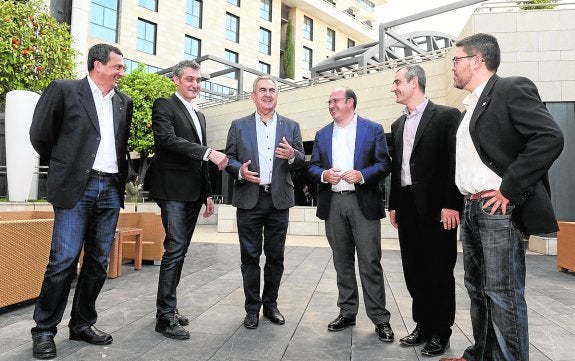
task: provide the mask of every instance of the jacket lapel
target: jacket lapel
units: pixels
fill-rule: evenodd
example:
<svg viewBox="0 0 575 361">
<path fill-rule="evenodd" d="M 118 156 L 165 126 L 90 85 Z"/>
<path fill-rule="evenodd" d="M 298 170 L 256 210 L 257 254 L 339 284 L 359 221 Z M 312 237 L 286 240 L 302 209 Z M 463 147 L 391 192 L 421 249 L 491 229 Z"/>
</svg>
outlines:
<svg viewBox="0 0 575 361">
<path fill-rule="evenodd" d="M 482 114 L 491 100 L 490 95 L 494 85 L 499 78 L 495 73 L 488 81 L 483 91 L 478 100 L 471 118 L 470 121 L 470 132 L 473 136 L 474 133 L 475 125 L 478 119 Z"/>
<path fill-rule="evenodd" d="M 357 118 L 356 137 L 355 147 L 354 154 L 354 166 L 357 165 L 357 161 L 360 155 L 361 148 L 365 140 L 367 132 L 367 124 L 364 120 L 364 119 L 358 116 Z"/>
<path fill-rule="evenodd" d="M 406 115 L 402 115 L 398 122 L 396 132 L 397 136 L 394 136 L 394 144 L 395 149 L 398 149 L 393 153 L 399 155 L 397 158 L 399 164 L 402 164 L 403 144 L 403 134 L 405 126 L 406 119 Z"/>
<path fill-rule="evenodd" d="M 95 129 L 100 133 L 99 123 L 98 118 L 97 112 L 92 93 L 87 77 L 85 77 L 81 82 L 79 87 L 78 92 L 80 96 L 79 100 L 82 105 L 86 111 L 91 122 Z"/>
<path fill-rule="evenodd" d="M 436 108 L 434 104 L 429 100 L 427 105 L 422 115 L 416 132 L 412 149 L 412 154 L 422 136 L 426 128 L 430 122 L 435 113 Z"/>
<path fill-rule="evenodd" d="M 120 121 L 123 117 L 124 110 L 122 98 L 116 93 L 115 94 L 112 98 L 113 112 L 114 134 L 117 134 Z"/>
<path fill-rule="evenodd" d="M 252 162 L 255 170 L 260 171 L 258 149 L 256 123 L 255 113 L 254 112 L 248 120 L 246 125 L 248 128 L 247 134 L 250 138 L 249 142 L 251 146 Z"/>
<path fill-rule="evenodd" d="M 325 150 L 327 155 L 328 163 L 326 169 L 329 168 L 333 167 L 332 152 L 333 129 L 333 126 L 334 128 L 333 122 L 328 125 L 328 126 L 325 131 L 321 135 L 320 144 L 324 144 L 327 146 Z"/>
<path fill-rule="evenodd" d="M 192 118 L 191 115 L 186 107 L 178 97 L 174 94 L 173 93 L 172 98 L 172 99 L 180 111 L 188 121 L 190 123 L 191 127 L 195 134 L 198 140 L 200 139 Z M 205 126 L 203 127 L 205 130 Z M 205 136 L 204 138 L 201 139 L 205 139 Z M 202 130 L 203 133 L 203 128 Z"/>
</svg>

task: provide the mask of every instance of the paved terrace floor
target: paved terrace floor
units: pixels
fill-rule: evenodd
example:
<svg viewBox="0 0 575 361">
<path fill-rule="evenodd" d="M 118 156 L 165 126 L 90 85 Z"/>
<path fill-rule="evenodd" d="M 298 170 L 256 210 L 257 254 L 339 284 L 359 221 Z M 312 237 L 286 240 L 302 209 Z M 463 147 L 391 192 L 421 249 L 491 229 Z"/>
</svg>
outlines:
<svg viewBox="0 0 575 361">
<path fill-rule="evenodd" d="M 382 263 L 385 274 L 388 308 L 392 313 L 391 323 L 396 335 L 396 341 L 390 344 L 379 341 L 364 309 L 360 308 L 356 326 L 340 332 L 327 332 L 326 325 L 338 315 L 336 277 L 329 248 L 323 237 L 289 237 L 287 243 L 284 276 L 279 298 L 279 307 L 286 318 L 286 325 L 278 326 L 261 317 L 257 330 L 247 330 L 242 325 L 244 316 L 237 234 L 219 234 L 214 226 L 198 226 L 183 272 L 178 294 L 180 311 L 190 318 L 191 339 L 186 341 L 170 340 L 155 332 L 155 299 L 159 267 L 146 263 L 142 270 L 135 271 L 130 263 L 124 264 L 122 277 L 107 280 L 97 303 L 99 318 L 97 327 L 113 334 L 114 342 L 107 346 L 96 346 L 68 339 L 69 306 L 56 338 L 58 360 L 213 360 L 298 360 L 425 360 L 434 361 L 440 359 L 420 356 L 421 347 L 401 347 L 397 340 L 413 329 L 409 296 L 405 286 L 397 241 L 385 240 Z M 556 257 L 529 254 L 527 258 L 527 301 L 529 309 L 530 360 L 575 360 L 575 275 L 556 272 Z M 0 310 L 0 360 L 32 360 L 30 330 L 32 323 L 33 304 Z M 450 349 L 445 356 L 459 357 L 472 340 L 468 298 L 463 283 L 462 257 L 460 252 L 455 272 L 457 286 L 457 313 Z"/>
</svg>

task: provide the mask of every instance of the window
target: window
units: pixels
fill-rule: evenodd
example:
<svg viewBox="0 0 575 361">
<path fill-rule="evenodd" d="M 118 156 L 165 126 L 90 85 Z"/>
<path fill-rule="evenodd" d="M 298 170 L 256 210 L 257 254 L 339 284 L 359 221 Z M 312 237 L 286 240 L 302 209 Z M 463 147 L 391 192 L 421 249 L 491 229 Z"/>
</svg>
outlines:
<svg viewBox="0 0 575 361">
<path fill-rule="evenodd" d="M 190 36 L 186 35 L 185 38 L 185 43 L 184 58 L 187 59 L 193 59 L 197 58 L 201 56 L 201 42 L 200 40 Z"/>
<path fill-rule="evenodd" d="M 312 49 L 305 47 L 303 47 L 303 61 L 305 65 L 307 70 L 311 70 L 312 66 L 313 54 Z"/>
<path fill-rule="evenodd" d="M 161 68 L 146 64 L 140 63 L 136 61 L 130 59 L 124 58 L 125 70 L 126 68 L 125 73 L 128 74 L 137 69 L 140 64 L 144 64 L 144 71 L 147 73 L 155 73 L 163 69 L 161 69 Z"/>
<path fill-rule="evenodd" d="M 240 7 L 240 0 L 227 0 L 227 2 L 233 5 Z"/>
<path fill-rule="evenodd" d="M 226 61 L 232 62 L 237 64 L 239 61 L 239 57 L 238 53 L 232 51 L 225 48 L 225 52 L 224 57 Z M 233 71 L 235 72 L 227 73 L 225 76 L 229 78 L 236 79 L 238 78 L 238 71 Z"/>
<path fill-rule="evenodd" d="M 260 18 L 261 18 L 268 21 L 272 21 L 272 11 L 271 6 L 272 8 L 271 0 L 260 0 Z"/>
<path fill-rule="evenodd" d="M 260 61 L 259 64 L 260 68 L 260 72 L 264 73 L 265 74 L 270 74 L 271 68 L 269 64 Z"/>
<path fill-rule="evenodd" d="M 156 0 L 139 0 L 139 6 L 146 8 L 155 12 L 157 12 L 158 8 L 158 1 Z"/>
<path fill-rule="evenodd" d="M 356 45 L 354 40 L 348 38 L 347 43 L 347 47 L 350 48 L 354 47 Z"/>
<path fill-rule="evenodd" d="M 150 54 L 155 54 L 156 33 L 156 29 L 157 25 L 155 24 L 139 18 L 138 21 L 137 44 L 136 45 L 136 49 Z"/>
<path fill-rule="evenodd" d="M 335 31 L 331 29 L 327 28 L 326 48 L 329 50 L 334 51 L 335 51 Z"/>
<path fill-rule="evenodd" d="M 203 4 L 202 0 L 187 0 L 186 5 L 186 24 L 193 26 L 197 28 L 201 28 L 202 24 L 202 16 Z"/>
<path fill-rule="evenodd" d="M 236 43 L 239 42 L 239 18 L 236 16 L 229 13 L 226 13 L 226 39 L 236 42 Z"/>
<path fill-rule="evenodd" d="M 259 51 L 262 53 L 269 55 L 271 54 L 271 32 L 268 30 L 260 27 L 259 46 Z"/>
<path fill-rule="evenodd" d="M 117 28 L 118 6 L 118 0 L 92 0 L 92 7 L 90 17 L 90 35 L 100 39 L 112 42 L 116 42 L 117 38 Z"/>
<path fill-rule="evenodd" d="M 313 20 L 310 18 L 306 16 L 304 16 L 304 28 L 303 26 L 304 39 L 311 40 L 313 40 Z"/>
</svg>

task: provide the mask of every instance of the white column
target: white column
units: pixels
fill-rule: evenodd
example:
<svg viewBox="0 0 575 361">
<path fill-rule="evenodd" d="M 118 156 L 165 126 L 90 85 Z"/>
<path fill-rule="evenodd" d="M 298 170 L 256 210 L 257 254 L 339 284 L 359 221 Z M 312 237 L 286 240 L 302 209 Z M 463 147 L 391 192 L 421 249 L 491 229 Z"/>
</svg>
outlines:
<svg viewBox="0 0 575 361">
<path fill-rule="evenodd" d="M 23 90 L 15 90 L 7 93 L 6 97 L 5 116 L 5 134 L 8 192 L 9 200 L 13 202 L 23 202 L 28 200 L 37 198 L 37 183 L 39 177 L 34 173 L 38 171 L 39 159 L 37 154 L 30 143 L 29 131 L 32 120 L 33 113 L 40 95 L 34 92 Z"/>
<path fill-rule="evenodd" d="M 90 11 L 91 1 L 83 0 L 72 0 L 71 30 L 71 34 L 74 40 L 73 46 L 77 50 L 79 54 L 76 60 L 76 70 L 79 77 L 84 77 L 87 73 L 87 67 L 86 65 L 88 49 L 88 41 L 90 18 Z"/>
</svg>

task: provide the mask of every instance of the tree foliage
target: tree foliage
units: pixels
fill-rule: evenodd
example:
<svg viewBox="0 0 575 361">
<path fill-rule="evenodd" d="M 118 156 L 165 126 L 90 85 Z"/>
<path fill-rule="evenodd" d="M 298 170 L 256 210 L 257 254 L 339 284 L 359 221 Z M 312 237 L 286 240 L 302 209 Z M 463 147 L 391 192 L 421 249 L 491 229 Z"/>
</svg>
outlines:
<svg viewBox="0 0 575 361">
<path fill-rule="evenodd" d="M 286 34 L 286 48 L 284 54 L 284 73 L 286 78 L 294 79 L 295 75 L 295 53 L 293 37 L 294 36 L 293 25 L 292 20 L 289 20 L 287 25 Z"/>
<path fill-rule="evenodd" d="M 552 9 L 556 7 L 557 1 L 558 0 L 528 0 L 526 1 L 519 1 L 517 2 L 520 7 L 521 10 L 533 10 L 548 9 Z"/>
<path fill-rule="evenodd" d="M 132 98 L 134 107 L 130 136 L 128 142 L 128 149 L 139 153 L 140 159 L 139 168 L 137 172 L 142 182 L 145 178 L 145 174 L 149 166 L 149 156 L 154 153 L 154 141 L 152 127 L 152 107 L 155 100 L 160 97 L 165 97 L 174 93 L 175 89 L 175 85 L 171 79 L 166 76 L 144 72 L 144 65 L 140 64 L 138 68 L 120 80 L 118 86 L 119 89 L 127 94 Z"/>
<path fill-rule="evenodd" d="M 43 1 L 39 0 L 22 1 L 6 0 L 0 2 L 0 101 L 4 101 L 7 92 L 13 90 L 24 90 L 39 91 L 45 88 L 53 79 L 76 78 L 75 67 L 76 52 L 72 47 L 72 38 L 67 24 L 59 23 L 51 16 Z"/>
</svg>

